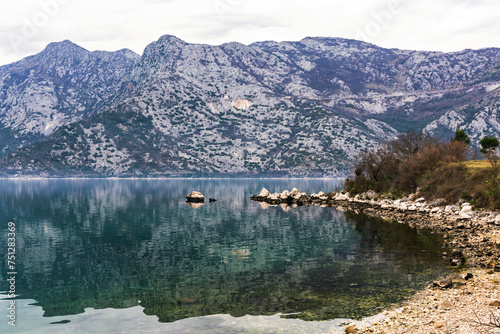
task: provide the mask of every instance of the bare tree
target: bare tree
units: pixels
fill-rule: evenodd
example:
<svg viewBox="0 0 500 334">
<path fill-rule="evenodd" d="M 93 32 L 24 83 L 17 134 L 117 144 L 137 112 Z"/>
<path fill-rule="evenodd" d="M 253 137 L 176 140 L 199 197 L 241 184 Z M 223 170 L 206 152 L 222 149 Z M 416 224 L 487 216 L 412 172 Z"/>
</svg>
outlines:
<svg viewBox="0 0 500 334">
<path fill-rule="evenodd" d="M 438 141 L 434 138 L 427 134 L 422 132 L 416 132 L 412 130 L 408 132 L 400 134 L 397 139 L 391 142 L 392 149 L 397 156 L 402 160 L 407 158 L 412 155 L 417 153 L 427 146 L 437 144 Z"/>
</svg>

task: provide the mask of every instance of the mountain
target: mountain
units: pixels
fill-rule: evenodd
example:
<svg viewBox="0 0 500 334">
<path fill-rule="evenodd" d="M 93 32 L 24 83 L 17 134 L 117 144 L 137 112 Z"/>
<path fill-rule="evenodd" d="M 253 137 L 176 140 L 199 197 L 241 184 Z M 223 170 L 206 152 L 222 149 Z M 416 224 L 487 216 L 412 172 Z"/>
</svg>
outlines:
<svg viewBox="0 0 500 334">
<path fill-rule="evenodd" d="M 260 42 L 249 45 L 230 43 L 217 46 L 186 43 L 170 34 L 147 46 L 141 57 L 127 50 L 115 52 L 89 52 L 67 41 L 50 44 L 42 53 L 0 68 L 3 85 L 0 91 L 0 132 L 4 155 L 0 162 L 0 171 L 5 175 L 79 176 L 209 176 L 222 175 L 329 176 L 346 174 L 359 151 L 395 137 L 402 131 L 423 130 L 443 139 L 449 139 L 458 126 L 462 126 L 475 144 L 485 135 L 497 134 L 500 130 L 497 112 L 500 105 L 500 49 L 467 50 L 449 53 L 385 49 L 364 42 L 335 38 L 306 38 L 297 42 Z"/>
<path fill-rule="evenodd" d="M 123 98 L 127 92 L 127 81 L 134 65 L 141 57 L 129 50 L 122 50 L 115 52 L 90 52 L 68 41 L 58 43 L 51 43 L 40 53 L 9 65 L 0 67 L 0 151 L 3 155 L 53 133 L 58 127 L 78 121 L 113 106 L 115 100 Z"/>
</svg>

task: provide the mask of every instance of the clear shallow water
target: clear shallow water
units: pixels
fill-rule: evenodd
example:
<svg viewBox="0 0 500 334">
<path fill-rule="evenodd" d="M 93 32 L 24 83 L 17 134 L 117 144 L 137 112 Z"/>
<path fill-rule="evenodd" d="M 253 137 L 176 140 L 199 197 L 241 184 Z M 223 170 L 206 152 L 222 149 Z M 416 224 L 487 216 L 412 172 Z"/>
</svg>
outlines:
<svg viewBox="0 0 500 334">
<path fill-rule="evenodd" d="M 263 210 L 260 204 L 248 200 L 265 186 L 272 192 L 295 187 L 305 192 L 332 191 L 340 182 L 336 180 L 0 180 L 0 236 L 0 254 L 6 254 L 7 222 L 14 221 L 17 229 L 17 265 L 18 321 L 15 330 L 0 320 L 0 332 L 66 333 L 149 332 L 185 333 L 291 333 L 342 332 L 338 319 L 363 317 L 375 314 L 392 303 L 399 302 L 424 286 L 426 282 L 447 271 L 439 255 L 442 251 L 440 238 L 416 232 L 406 226 L 379 221 L 322 207 L 270 208 Z M 219 201 L 194 209 L 185 203 L 185 197 L 191 190 L 200 190 L 208 197 L 215 197 Z M 6 291 L 6 256 L 1 256 L 0 291 Z M 5 309 L 8 301 L 2 300 L 0 310 Z"/>
</svg>

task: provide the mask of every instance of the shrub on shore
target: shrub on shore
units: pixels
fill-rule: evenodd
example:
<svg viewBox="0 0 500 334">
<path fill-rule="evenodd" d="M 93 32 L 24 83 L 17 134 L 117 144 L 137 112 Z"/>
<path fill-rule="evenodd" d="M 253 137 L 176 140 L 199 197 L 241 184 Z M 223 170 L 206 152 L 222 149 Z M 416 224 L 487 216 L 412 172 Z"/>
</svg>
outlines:
<svg viewBox="0 0 500 334">
<path fill-rule="evenodd" d="M 437 168 L 439 164 L 464 161 L 467 156 L 468 144 L 463 141 L 452 140 L 451 142 L 441 143 L 424 133 L 409 132 L 400 135 L 397 139 L 381 145 L 377 148 L 361 153 L 354 169 L 355 176 L 346 180 L 344 188 L 352 194 L 356 194 L 372 190 L 384 193 L 402 194 L 414 192 L 424 177 Z"/>
<path fill-rule="evenodd" d="M 496 149 L 499 142 L 488 137 L 482 140 L 483 152 L 491 163 L 491 167 L 469 168 L 465 162 L 467 156 L 469 139 L 460 128 L 450 142 L 439 142 L 425 134 L 412 132 L 402 134 L 395 140 L 381 145 L 377 148 L 361 153 L 354 169 L 355 175 L 345 181 L 345 190 L 354 195 L 371 190 L 381 193 L 390 194 L 397 197 L 417 191 L 428 200 L 433 200 L 444 198 L 451 203 L 455 203 L 461 200 L 467 201 L 479 208 L 500 209 L 500 182 L 498 178 L 500 171 Z"/>
</svg>

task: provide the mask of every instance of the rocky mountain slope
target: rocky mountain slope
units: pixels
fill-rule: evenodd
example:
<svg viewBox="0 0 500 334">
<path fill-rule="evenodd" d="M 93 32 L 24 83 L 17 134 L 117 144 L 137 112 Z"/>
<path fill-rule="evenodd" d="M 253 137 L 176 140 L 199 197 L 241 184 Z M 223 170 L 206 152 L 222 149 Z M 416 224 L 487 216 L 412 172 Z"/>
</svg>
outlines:
<svg viewBox="0 0 500 334">
<path fill-rule="evenodd" d="M 57 43 L 51 43 L 40 53 L 9 65 L 0 67 L 0 151 L 2 155 L 51 134 L 58 127 L 78 121 L 96 113 L 111 108 L 116 99 L 122 100 L 127 92 L 127 83 L 133 66 L 141 57 L 129 50 L 122 50 L 115 52 L 90 52 L 68 41 Z"/>
<path fill-rule="evenodd" d="M 286 175 L 319 176 L 345 174 L 360 150 L 392 138 L 402 131 L 422 129 L 444 139 L 449 138 L 458 126 L 462 126 L 476 144 L 483 135 L 499 133 L 500 129 L 497 113 L 500 103 L 500 49 L 467 50 L 454 53 L 427 52 L 386 49 L 362 42 L 335 38 L 307 38 L 298 42 L 261 42 L 250 45 L 231 43 L 218 46 L 190 44 L 167 34 L 148 46 L 140 57 L 127 50 L 112 53 L 87 51 L 67 41 L 50 45 L 40 54 L 0 68 L 0 103 L 1 143 L 4 155 L 0 162 L 0 172 L 10 175 L 146 176 L 239 175 Z"/>
</svg>

